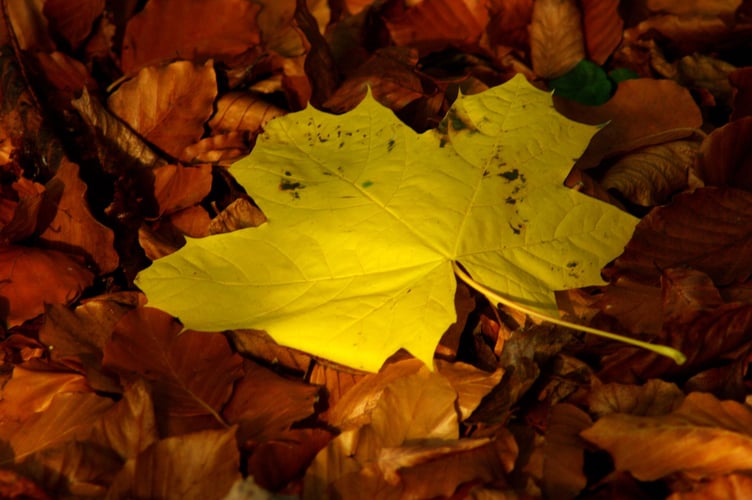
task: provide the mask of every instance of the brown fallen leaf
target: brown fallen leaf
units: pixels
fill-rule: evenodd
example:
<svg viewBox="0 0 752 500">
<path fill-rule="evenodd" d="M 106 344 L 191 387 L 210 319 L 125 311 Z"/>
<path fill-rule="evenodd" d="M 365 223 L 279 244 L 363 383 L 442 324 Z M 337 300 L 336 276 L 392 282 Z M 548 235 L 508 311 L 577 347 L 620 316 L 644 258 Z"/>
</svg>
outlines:
<svg viewBox="0 0 752 500">
<path fill-rule="evenodd" d="M 249 92 L 229 92 L 222 95 L 216 102 L 216 111 L 207 125 L 215 132 L 223 132 L 244 131 L 254 135 L 270 120 L 275 117 L 285 115 L 286 111 L 264 100 L 262 95 Z"/>
<path fill-rule="evenodd" d="M 696 172 L 707 185 L 716 186 L 727 186 L 752 191 L 752 148 L 748 140 L 752 131 L 752 116 L 747 116 L 728 123 L 711 132 L 701 146 L 696 164 Z"/>
<path fill-rule="evenodd" d="M 752 477 L 744 474 L 730 474 L 730 475 L 719 477 L 705 483 L 701 483 L 697 488 L 691 491 L 679 492 L 675 492 L 668 496 L 666 500 L 717 500 L 740 499 L 752 497 Z"/>
<path fill-rule="evenodd" d="M 160 427 L 163 434 L 169 431 L 172 425 L 190 424 L 190 419 L 198 417 L 209 417 L 221 424 L 225 424 L 220 412 L 232 394 L 234 382 L 242 376 L 242 361 L 239 355 L 233 353 L 225 337 L 217 333 L 186 331 L 179 335 L 182 326 L 166 313 L 148 307 L 133 310 L 125 314 L 118 323 L 104 349 L 103 366 L 119 374 L 125 384 L 139 376 L 152 382 L 156 410 Z"/>
<path fill-rule="evenodd" d="M 620 413 L 615 413 L 603 416 L 590 428 L 580 433 L 585 439 L 610 453 L 617 470 L 630 472 L 637 479 L 643 481 L 654 481 L 675 473 L 681 473 L 691 478 L 711 478 L 739 471 L 749 471 L 752 467 L 752 409 L 734 401 L 721 401 L 707 393 L 690 393 L 676 410 L 669 414 L 660 416 L 636 416 Z"/>
<path fill-rule="evenodd" d="M 73 49 L 77 49 L 91 32 L 93 23 L 103 12 L 105 5 L 105 0 L 85 0 L 72 4 L 64 0 L 46 0 L 42 11 L 49 23 L 51 30 L 58 35 L 64 38 Z"/>
<path fill-rule="evenodd" d="M 200 141 L 187 147 L 180 156 L 188 164 L 203 163 L 216 164 L 221 166 L 228 167 L 236 161 L 247 155 L 250 148 L 246 132 L 230 132 L 228 133 L 215 135 L 201 139 Z"/>
<path fill-rule="evenodd" d="M 254 441 L 265 441 L 276 439 L 284 432 L 290 429 L 293 424 L 314 414 L 314 405 L 319 397 L 319 388 L 296 380 L 287 379 L 264 367 L 249 360 L 244 360 L 244 376 L 236 382 L 232 397 L 223 408 L 222 414 L 228 423 L 238 425 L 237 435 L 239 442 Z"/>
<path fill-rule="evenodd" d="M 663 312 L 661 304 L 662 293 L 660 287 L 656 284 L 645 284 L 626 275 L 619 275 L 612 279 L 608 286 L 603 289 L 603 293 L 597 297 L 594 305 L 607 315 L 617 319 L 622 326 L 626 327 L 630 333 L 643 335 L 655 335 L 660 332 L 663 324 Z"/>
<path fill-rule="evenodd" d="M 11 470 L 4 469 L 0 469 L 0 496 L 11 499 L 18 498 L 22 498 L 30 500 L 52 500 L 52 498 L 38 485 L 33 481 L 19 473 Z"/>
<path fill-rule="evenodd" d="M 698 128 L 702 123 L 702 116 L 688 90 L 672 81 L 643 78 L 621 82 L 612 98 L 601 106 L 587 106 L 553 96 L 558 111 L 573 120 L 594 125 L 608 124 L 596 133 L 585 152 L 575 164 L 580 168 L 587 169 L 598 165 L 603 158 L 611 154 L 624 151 L 623 146 L 649 136 L 677 128 Z"/>
<path fill-rule="evenodd" d="M 196 238 L 204 237 L 210 235 L 209 228 L 211 221 L 209 214 L 206 209 L 199 205 L 196 205 L 180 210 L 169 215 L 168 222 L 184 235 L 189 237 Z"/>
<path fill-rule="evenodd" d="M 590 412 L 598 417 L 613 413 L 623 413 L 638 416 L 658 416 L 668 414 L 680 406 L 686 395 L 674 384 L 657 379 L 652 379 L 643 385 L 621 384 L 613 383 L 600 385 L 594 388 L 588 396 L 588 404 Z"/>
<path fill-rule="evenodd" d="M 529 42 L 528 27 L 531 21 L 533 6 L 533 0 L 492 0 L 489 7 L 490 15 L 487 31 L 490 45 L 489 49 L 498 48 L 502 46 L 507 46 L 522 50 L 527 50 Z"/>
<path fill-rule="evenodd" d="M 460 362 L 448 362 L 436 359 L 436 366 L 439 372 L 446 377 L 457 392 L 457 406 L 459 410 L 461 420 L 467 419 L 478 406 L 483 398 L 500 382 L 504 373 L 503 369 L 499 368 L 490 373 L 479 369 L 469 364 Z"/>
<path fill-rule="evenodd" d="M 601 180 L 602 188 L 616 190 L 633 203 L 645 206 L 653 206 L 667 203 L 672 195 L 687 188 L 690 170 L 693 166 L 700 147 L 699 138 L 694 140 L 682 140 L 649 146 L 627 153 L 610 166 Z"/>
<path fill-rule="evenodd" d="M 116 499 L 145 498 L 198 498 L 207 500 L 222 499 L 230 490 L 235 482 L 240 479 L 239 464 L 240 459 L 235 439 L 235 428 L 219 430 L 209 430 L 163 439 L 151 445 L 134 458 L 127 461 L 112 483 L 106 497 Z"/>
<path fill-rule="evenodd" d="M 197 204 L 210 192 L 212 181 L 212 168 L 208 165 L 185 166 L 179 165 L 166 165 L 153 170 L 154 180 L 154 197 L 159 207 L 159 216 L 166 215 Z"/>
<path fill-rule="evenodd" d="M 587 58 L 599 65 L 603 65 L 617 47 L 621 41 L 624 23 L 618 11 L 620 3 L 618 0 L 584 0 L 580 2 L 583 18 L 582 19 Z"/>
<path fill-rule="evenodd" d="M 55 249 L 80 252 L 95 264 L 100 275 L 110 273 L 118 267 L 119 257 L 114 248 L 114 232 L 96 220 L 92 215 L 86 203 L 87 186 L 79 177 L 79 166 L 63 158 L 54 177 L 47 183 L 40 215 L 41 223 L 39 240 L 45 246 Z"/>
<path fill-rule="evenodd" d="M 587 479 L 583 471 L 585 443 L 579 435 L 584 430 L 592 425 L 592 421 L 586 413 L 575 406 L 567 403 L 555 404 L 551 409 L 546 431 L 543 461 L 543 488 L 547 498 L 570 499 L 575 497 L 583 490 L 587 483 Z"/>
<path fill-rule="evenodd" d="M 581 13 L 576 1 L 572 0 L 537 0 L 534 4 L 531 22 L 529 26 L 530 42 L 530 53 L 533 69 L 537 75 L 545 79 L 556 78 L 566 73 L 585 57 L 585 48 L 582 29 Z"/>
<path fill-rule="evenodd" d="M 0 316 L 10 326 L 18 325 L 44 312 L 45 304 L 70 304 L 80 296 L 84 289 L 92 284 L 94 275 L 81 261 L 73 256 L 54 250 L 44 250 L 32 247 L 11 246 L 0 247 Z"/>
<path fill-rule="evenodd" d="M 321 498 L 334 482 L 347 474 L 358 473 L 367 463 L 376 459 L 384 448 L 391 448 L 419 440 L 456 440 L 459 433 L 457 412 L 455 408 L 456 392 L 442 375 L 428 370 L 419 360 L 409 359 L 388 365 L 376 374 L 371 374 L 363 378 L 342 397 L 329 415 L 329 423 L 343 431 L 316 456 L 306 473 L 304 480 L 304 496 L 311 498 Z"/>
<path fill-rule="evenodd" d="M 204 124 L 213 113 L 213 102 L 217 92 L 215 75 L 212 62 L 208 61 L 202 65 L 195 64 L 189 61 L 179 61 L 160 67 L 148 67 L 141 69 L 135 77 L 123 83 L 108 99 L 107 104 L 109 109 L 146 140 L 175 158 L 179 158 L 187 146 L 198 142 L 204 132 Z"/>
<path fill-rule="evenodd" d="M 137 14 L 131 18 L 126 27 L 123 41 L 121 67 L 125 75 L 132 75 L 142 68 L 174 60 L 178 58 L 192 60 L 201 63 L 211 58 L 220 62 L 229 63 L 255 48 L 261 41 L 255 20 L 261 8 L 256 3 L 245 0 L 221 0 L 209 3 L 198 0 L 152 0 Z"/>
<path fill-rule="evenodd" d="M 11 186 L 17 197 L 18 201 L 8 198 L 0 198 L 0 237 L 4 243 L 12 243 L 21 241 L 33 235 L 37 229 L 39 212 L 44 196 L 44 186 L 20 176 Z"/>
<path fill-rule="evenodd" d="M 742 117 L 752 115 L 752 68 L 746 67 L 735 70 L 729 74 L 729 81 L 733 88 L 732 93 L 732 112 L 730 118 L 731 122 Z"/>
<path fill-rule="evenodd" d="M 396 2 L 392 2 L 392 10 L 385 15 L 385 22 L 392 40 L 396 45 L 418 47 L 426 51 L 436 51 L 451 45 L 467 45 L 477 43 L 488 22 L 488 11 L 484 2 L 476 0 L 425 0 L 409 6 L 403 6 Z"/>
<path fill-rule="evenodd" d="M 621 256 L 617 258 L 613 269 L 647 283 L 657 283 L 661 269 L 682 266 L 688 266 L 708 274 L 718 286 L 745 281 L 752 275 L 752 261 L 743 257 L 749 253 L 752 231 L 750 223 L 752 210 L 752 193 L 732 188 L 715 188 L 709 187 L 678 195 L 670 205 L 654 209 L 638 224 L 632 237 Z"/>
<path fill-rule="evenodd" d="M 217 234 L 224 233 L 250 227 L 256 227 L 267 221 L 266 218 L 259 208 L 254 205 L 246 196 L 235 200 L 231 203 L 214 218 L 212 220 L 209 227 L 210 234 Z"/>
</svg>

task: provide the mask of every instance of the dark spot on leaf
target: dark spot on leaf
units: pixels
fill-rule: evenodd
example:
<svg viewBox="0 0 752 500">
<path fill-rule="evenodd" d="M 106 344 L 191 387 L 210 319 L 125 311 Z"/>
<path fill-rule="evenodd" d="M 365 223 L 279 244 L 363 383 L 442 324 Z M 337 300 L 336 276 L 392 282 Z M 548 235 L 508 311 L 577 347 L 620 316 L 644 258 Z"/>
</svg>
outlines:
<svg viewBox="0 0 752 500">
<path fill-rule="evenodd" d="M 292 176 L 292 173 L 289 171 L 285 171 L 284 174 L 286 176 Z"/>
<path fill-rule="evenodd" d="M 305 186 L 299 182 L 293 182 L 287 179 L 281 179 L 279 186 L 279 189 L 283 191 L 293 191 L 299 189 L 305 188 Z"/>
<path fill-rule="evenodd" d="M 515 235 L 519 235 L 521 231 L 520 232 L 520 227 L 516 227 L 514 226 L 510 223 L 508 223 L 510 227 Z"/>
<path fill-rule="evenodd" d="M 395 140 L 394 139 L 390 139 L 388 142 L 387 147 L 387 151 L 390 152 L 394 149 L 395 144 Z"/>
<path fill-rule="evenodd" d="M 483 178 L 484 177 L 488 176 L 490 172 L 488 170 L 484 170 L 482 176 L 483 174 Z"/>
<path fill-rule="evenodd" d="M 364 188 L 368 188 L 373 185 L 373 182 L 369 180 L 362 182 L 362 187 Z"/>
<path fill-rule="evenodd" d="M 341 148 L 343 147 L 345 143 L 344 142 L 340 142 L 338 147 Z"/>
<path fill-rule="evenodd" d="M 569 268 L 573 268 L 577 267 L 578 263 L 574 261 L 570 261 L 572 262 L 569 262 L 565 265 Z"/>
<path fill-rule="evenodd" d="M 498 175 L 510 181 L 516 180 L 519 176 L 519 172 L 517 168 L 512 170 L 506 171 L 499 174 Z"/>
<path fill-rule="evenodd" d="M 510 196 L 506 198 L 505 202 L 508 204 L 512 205 L 516 204 L 517 201 L 518 200 L 514 198 Z"/>
</svg>

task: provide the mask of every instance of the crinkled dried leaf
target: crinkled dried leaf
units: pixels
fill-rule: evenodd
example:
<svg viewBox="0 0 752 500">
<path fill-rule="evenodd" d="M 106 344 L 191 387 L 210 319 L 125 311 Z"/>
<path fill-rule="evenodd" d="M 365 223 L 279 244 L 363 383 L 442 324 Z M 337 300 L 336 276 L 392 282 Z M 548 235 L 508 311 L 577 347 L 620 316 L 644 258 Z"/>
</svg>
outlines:
<svg viewBox="0 0 752 500">
<path fill-rule="evenodd" d="M 604 64 L 622 40 L 623 22 L 618 11 L 620 0 L 582 0 L 580 4 L 583 12 L 583 26 L 586 50 L 588 58 L 599 65 Z"/>
<path fill-rule="evenodd" d="M 601 124 L 608 122 L 608 126 L 604 127 L 594 136 L 585 152 L 576 164 L 581 168 L 589 168 L 598 165 L 602 158 L 614 152 L 623 151 L 623 145 L 648 136 L 676 128 L 697 128 L 703 123 L 700 111 L 687 89 L 669 80 L 638 79 L 624 81 L 619 84 L 613 97 L 606 103 L 597 107 L 587 106 L 570 101 L 554 98 L 557 109 L 568 117 L 584 123 Z"/>
<path fill-rule="evenodd" d="M 547 498 L 566 499 L 574 498 L 583 490 L 587 483 L 587 479 L 583 471 L 585 444 L 578 434 L 593 424 L 590 417 L 583 411 L 573 405 L 565 403 L 555 404 L 551 409 L 549 419 L 546 430 L 543 463 L 543 488 Z"/>
<path fill-rule="evenodd" d="M 658 416 L 668 414 L 678 408 L 684 399 L 684 393 L 675 384 L 656 379 L 652 379 L 643 385 L 622 384 L 612 383 L 594 387 L 588 396 L 589 411 L 597 416 L 602 416 L 613 413 L 621 413 L 639 416 Z"/>
<path fill-rule="evenodd" d="M 177 165 L 166 165 L 153 170 L 154 180 L 154 197 L 159 206 L 159 216 L 169 214 L 196 204 L 209 194 L 212 182 L 212 168 L 208 165 L 187 166 Z"/>
<path fill-rule="evenodd" d="M 312 415 L 314 411 L 314 406 L 319 396 L 319 388 L 299 381 L 287 379 L 254 362 L 246 360 L 244 364 L 245 374 L 235 385 L 232 397 L 222 410 L 222 414 L 230 424 L 238 424 L 238 438 L 241 443 L 250 440 L 262 441 L 276 438 L 295 423 Z"/>
<path fill-rule="evenodd" d="M 296 8 L 296 1 L 262 0 L 253 0 L 254 4 L 260 5 L 261 9 L 256 19 L 264 47 L 286 57 L 300 56 L 306 53 L 307 47 L 296 26 L 294 19 Z M 305 3 L 309 12 L 315 20 L 318 30 L 323 33 L 330 20 L 330 10 L 327 0 L 307 0 Z"/>
<path fill-rule="evenodd" d="M 510 46 L 519 49 L 527 49 L 529 37 L 528 32 L 528 26 L 531 20 L 534 0 L 491 0 L 489 9 L 491 17 L 487 27 L 487 32 L 490 39 L 491 48 L 502 46 Z"/>
<path fill-rule="evenodd" d="M 37 484 L 28 478 L 14 471 L 5 469 L 0 469 L 0 496 L 7 498 L 22 498 L 30 500 L 51 500 L 52 498 Z"/>
<path fill-rule="evenodd" d="M 79 177 L 79 166 L 63 158 L 55 175 L 47 184 L 40 216 L 49 221 L 42 229 L 39 239 L 46 246 L 53 248 L 79 251 L 95 263 L 100 274 L 110 273 L 118 267 L 119 257 L 114 248 L 114 232 L 93 217 L 86 203 L 87 186 Z"/>
<path fill-rule="evenodd" d="M 582 432 L 583 437 L 611 454 L 617 470 L 628 471 L 640 481 L 653 481 L 678 472 L 697 478 L 710 477 L 752 469 L 752 409 L 734 401 L 720 401 L 710 394 L 702 393 L 690 393 L 672 414 L 660 416 L 637 416 L 615 413 L 601 417 L 594 426 Z"/>
<path fill-rule="evenodd" d="M 733 88 L 732 112 L 730 118 L 731 122 L 742 117 L 752 115 L 752 68 L 747 67 L 738 69 L 729 74 L 729 81 Z"/>
<path fill-rule="evenodd" d="M 746 257 L 752 244 L 752 193 L 732 188 L 700 188 L 693 192 L 677 195 L 670 205 L 653 209 L 637 226 L 633 236 L 622 254 L 616 261 L 617 271 L 656 281 L 661 269 L 682 266 L 688 266 L 708 274 L 718 286 L 747 280 L 752 273 L 752 261 Z"/>
<path fill-rule="evenodd" d="M 78 60 L 60 51 L 56 51 L 51 53 L 39 52 L 34 55 L 47 81 L 56 91 L 59 96 L 59 104 L 68 108 L 70 101 L 79 96 L 83 88 L 87 88 L 92 93 L 97 87 L 97 82 L 90 74 L 85 65 Z"/>
<path fill-rule="evenodd" d="M 221 134 L 208 137 L 202 139 L 198 142 L 187 147 L 181 155 L 181 158 L 187 163 L 206 163 L 217 164 L 223 166 L 228 166 L 232 163 L 239 160 L 248 153 L 249 147 L 246 133 L 242 132 L 231 132 L 226 134 Z"/>
<path fill-rule="evenodd" d="M 94 276 L 78 259 L 56 250 L 44 250 L 32 247 L 7 246 L 0 248 L 0 296 L 3 300 L 0 304 L 0 316 L 10 326 L 18 325 L 44 312 L 45 304 L 68 304 L 76 300 L 87 286 L 92 284 Z"/>
<path fill-rule="evenodd" d="M 601 185 L 607 189 L 614 189 L 619 192 L 627 199 L 636 204 L 647 206 L 652 206 L 667 203 L 673 194 L 686 188 L 688 184 L 688 174 L 694 163 L 700 144 L 696 141 L 675 141 L 667 143 L 646 147 L 627 154 L 618 159 L 607 171 L 601 181 Z"/>
<path fill-rule="evenodd" d="M 723 103 L 729 101 L 732 93 L 732 87 L 728 78 L 730 73 L 736 69 L 732 64 L 717 58 L 701 54 L 693 54 L 683 57 L 677 61 L 677 68 L 681 84 L 686 86 L 704 89 L 708 91 Z"/>
<path fill-rule="evenodd" d="M 11 185 L 18 197 L 18 201 L 3 198 L 0 202 L 1 223 L 0 236 L 4 243 L 9 243 L 21 241 L 33 235 L 37 228 L 39 212 L 44 196 L 44 187 L 40 184 L 25 178 L 21 177 Z"/>
<path fill-rule="evenodd" d="M 183 209 L 173 213 L 167 218 L 168 222 L 184 235 L 193 238 L 207 237 L 210 233 L 209 228 L 211 221 L 209 214 L 206 209 L 199 205 L 195 205 L 190 207 Z"/>
<path fill-rule="evenodd" d="M 437 373 L 429 370 L 418 360 L 410 359 L 385 366 L 381 373 L 368 375 L 346 393 L 331 413 L 329 422 L 344 431 L 322 450 L 308 469 L 304 481 L 304 496 L 311 498 L 320 498 L 330 484 L 346 474 L 356 473 L 369 462 L 377 459 L 383 448 L 397 447 L 411 441 L 424 440 L 456 440 L 458 436 L 458 417 L 455 405 L 457 394 L 445 378 Z"/>
<path fill-rule="evenodd" d="M 128 461 L 113 482 L 108 492 L 108 498 L 119 499 L 142 498 L 166 498 L 170 499 L 195 498 L 210 500 L 224 498 L 235 482 L 241 478 L 239 471 L 239 454 L 235 439 L 235 428 L 223 430 L 210 430 L 167 438 L 155 443 L 142 452 L 135 458 Z"/>
<path fill-rule="evenodd" d="M 700 147 L 696 169 L 698 174 L 707 185 L 716 186 L 727 186 L 752 191 L 752 147 L 748 139 L 752 133 L 752 116 L 739 118 L 716 129 L 710 133 Z"/>
<path fill-rule="evenodd" d="M 94 22 L 103 12 L 105 5 L 105 0 L 85 0 L 72 3 L 66 0 L 45 0 L 43 12 L 49 23 L 52 30 L 62 37 L 75 49 L 87 38 L 91 31 Z"/>
<path fill-rule="evenodd" d="M 467 419 L 478 406 L 483 398 L 500 382 L 504 373 L 503 369 L 499 368 L 490 373 L 479 369 L 469 364 L 461 362 L 454 362 L 450 363 L 442 360 L 436 360 L 436 365 L 439 372 L 446 377 L 457 392 L 457 406 L 459 410 L 461 420 Z"/>
<path fill-rule="evenodd" d="M 197 142 L 204 134 L 204 124 L 213 113 L 213 103 L 217 90 L 214 70 L 211 61 L 201 65 L 186 61 L 178 61 L 162 67 L 148 67 L 143 69 L 132 79 L 122 84 L 108 99 L 108 108 L 146 140 L 176 158 L 180 157 L 186 147 Z"/>
<path fill-rule="evenodd" d="M 223 62 L 229 62 L 256 46 L 260 42 L 259 33 L 256 27 L 256 18 L 260 10 L 257 4 L 248 0 L 221 0 L 208 3 L 200 0 L 152 0 L 127 23 L 123 42 L 121 66 L 125 74 L 132 74 L 144 67 L 180 58 L 202 62 L 210 58 Z"/>
<path fill-rule="evenodd" d="M 209 230 L 211 234 L 218 234 L 225 233 L 251 227 L 256 227 L 267 221 L 266 217 L 246 196 L 235 200 L 218 214 L 210 223 Z"/>
<path fill-rule="evenodd" d="M 244 131 L 256 133 L 270 120 L 275 117 L 284 115 L 286 111 L 264 100 L 262 95 L 250 92 L 229 92 L 222 95 L 216 102 L 216 111 L 209 122 L 209 126 L 212 130 L 221 132 Z"/>
<path fill-rule="evenodd" d="M 622 249 L 635 221 L 631 215 L 562 186 L 563 180 L 593 129 L 567 120 L 553 112 L 549 95 L 534 88 L 520 76 L 486 93 L 459 98 L 439 129 L 418 135 L 369 97 L 351 113 L 335 117 L 312 109 L 271 120 L 251 156 L 234 166 L 232 171 L 269 218 L 268 225 L 196 240 L 142 272 L 136 282 L 146 291 L 151 304 L 177 315 L 187 327 L 211 330 L 253 327 L 266 330 L 281 343 L 358 369 L 377 370 L 390 355 L 402 348 L 429 364 L 441 335 L 457 319 L 453 304 L 456 282 L 452 261 L 456 260 L 477 280 L 513 300 L 551 315 L 559 314 L 553 291 L 601 282 L 600 268 Z"/>
<path fill-rule="evenodd" d="M 134 458 L 149 446 L 156 442 L 159 438 L 151 395 L 147 382 L 143 379 L 138 379 L 124 391 L 121 399 L 94 424 L 90 440 L 116 452 L 123 460 Z"/>
<path fill-rule="evenodd" d="M 546 79 L 559 77 L 566 73 L 585 57 L 585 49 L 582 30 L 581 14 L 577 3 L 573 0 L 536 0 L 534 4 L 531 22 L 529 27 L 530 45 L 530 51 L 533 69 L 536 74 Z"/>
<path fill-rule="evenodd" d="M 606 314 L 617 319 L 621 325 L 634 334 L 654 335 L 660 333 L 663 323 L 663 312 L 661 302 L 661 291 L 659 285 L 646 284 L 621 274 L 615 278 L 603 291 L 598 297 L 594 305 L 600 309 Z"/>
<path fill-rule="evenodd" d="M 142 167 L 151 167 L 166 164 L 166 161 L 160 158 L 143 139 L 120 120 L 107 111 L 99 101 L 91 96 L 85 87 L 81 96 L 70 103 L 78 111 L 84 121 L 92 131 L 97 139 L 98 155 L 101 163 L 106 171 L 119 174 L 131 166 Z"/>
<path fill-rule="evenodd" d="M 130 373 L 137 373 L 152 382 L 156 409 L 159 414 L 186 417 L 210 415 L 222 422 L 219 412 L 230 397 L 234 382 L 242 376 L 240 356 L 232 352 L 226 338 L 222 334 L 186 331 L 181 334 L 181 325 L 165 314 L 152 308 L 139 308 L 128 313 L 118 322 L 110 339 L 105 346 L 103 365 L 125 377 Z"/>
<path fill-rule="evenodd" d="M 29 370 L 22 365 L 16 365 L 13 369 L 12 378 L 5 383 L 2 392 L 2 400 L 0 400 L 0 411 L 4 418 L 21 423 L 34 414 L 45 411 L 58 394 L 71 393 L 87 393 L 92 391 L 81 374 L 56 371 Z"/>
<path fill-rule="evenodd" d="M 493 441 L 486 439 L 465 439 L 452 442 L 382 449 L 376 459 L 358 472 L 345 475 L 332 484 L 332 495 L 343 498 L 450 498 L 464 484 L 472 482 L 483 484 L 504 484 L 517 456 L 517 446 L 510 434 L 503 433 L 503 437 Z"/>
</svg>

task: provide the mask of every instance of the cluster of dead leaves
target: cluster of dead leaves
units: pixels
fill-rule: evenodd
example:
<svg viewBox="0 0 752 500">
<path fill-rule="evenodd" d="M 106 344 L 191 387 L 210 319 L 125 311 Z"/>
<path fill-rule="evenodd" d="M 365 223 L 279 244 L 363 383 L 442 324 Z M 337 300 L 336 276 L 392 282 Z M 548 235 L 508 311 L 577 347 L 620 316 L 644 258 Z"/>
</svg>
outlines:
<svg viewBox="0 0 752 500">
<path fill-rule="evenodd" d="M 0 497 L 249 498 L 265 490 L 319 497 L 628 498 L 732 498 L 752 495 L 752 411 L 748 404 L 752 317 L 749 249 L 752 185 L 749 161 L 752 130 L 752 75 L 743 49 L 752 35 L 751 6 L 740 1 L 440 0 L 404 1 L 135 0 L 3 1 L 0 172 L 0 307 L 4 325 L 0 427 Z M 541 87 L 585 59 L 643 77 L 619 83 L 607 104 L 592 107 L 558 98 L 557 108 L 571 118 L 596 125 L 606 122 L 568 179 L 569 184 L 644 217 L 624 254 L 605 270 L 608 286 L 560 294 L 562 310 L 591 325 L 674 346 L 690 358 L 683 367 L 635 348 L 584 338 L 487 307 L 460 286 L 456 300 L 459 319 L 441 341 L 434 371 L 399 353 L 377 374 L 352 373 L 275 345 L 263 332 L 183 333 L 177 321 L 147 306 L 130 281 L 150 260 L 178 249 L 184 239 L 258 225 L 265 220 L 222 167 L 248 152 L 259 129 L 272 117 L 312 104 L 335 113 L 351 109 L 371 86 L 374 95 L 418 131 L 435 126 L 458 92 L 476 92 L 522 73 Z"/>
</svg>

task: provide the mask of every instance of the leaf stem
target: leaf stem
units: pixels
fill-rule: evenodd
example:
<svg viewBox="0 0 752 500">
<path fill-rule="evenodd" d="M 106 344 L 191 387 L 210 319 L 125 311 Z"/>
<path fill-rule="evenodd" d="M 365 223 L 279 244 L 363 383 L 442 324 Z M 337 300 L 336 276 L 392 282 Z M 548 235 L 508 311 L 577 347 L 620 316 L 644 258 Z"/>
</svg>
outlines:
<svg viewBox="0 0 752 500">
<path fill-rule="evenodd" d="M 492 303 L 504 305 L 538 319 L 561 326 L 600 336 L 642 348 L 670 358 L 679 365 L 683 364 L 686 360 L 686 356 L 679 351 L 668 346 L 653 344 L 635 339 L 574 323 L 544 314 L 505 298 L 476 281 L 456 263 L 452 261 L 454 272 L 460 279 L 470 287 L 483 295 Z"/>
</svg>

